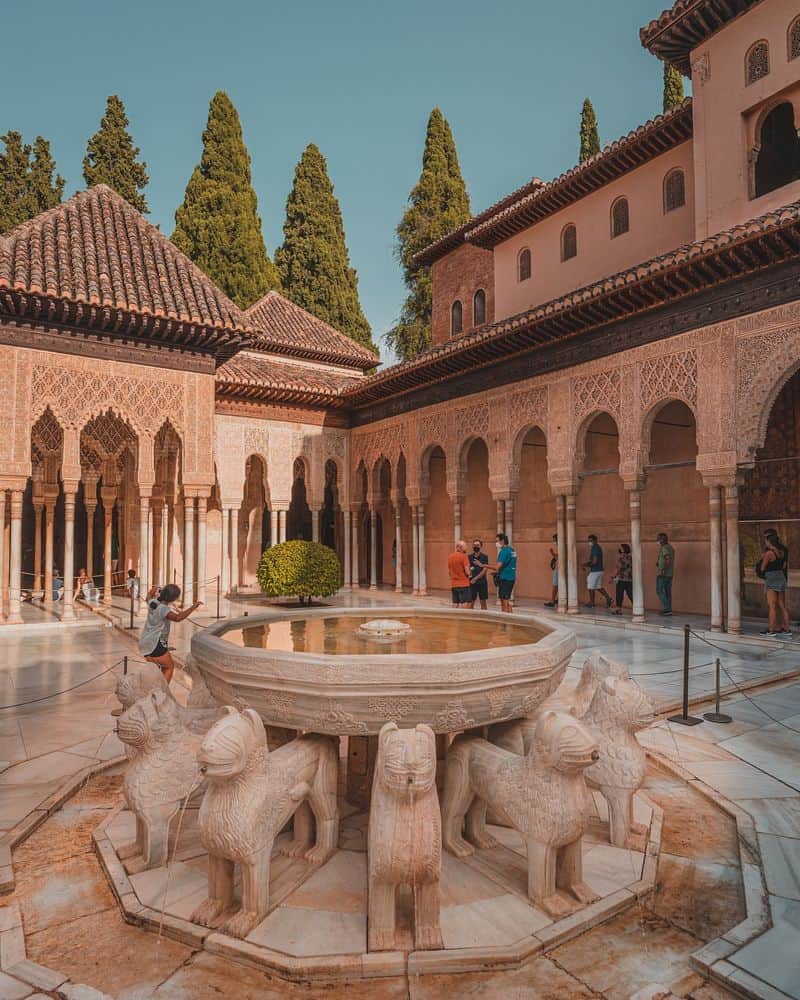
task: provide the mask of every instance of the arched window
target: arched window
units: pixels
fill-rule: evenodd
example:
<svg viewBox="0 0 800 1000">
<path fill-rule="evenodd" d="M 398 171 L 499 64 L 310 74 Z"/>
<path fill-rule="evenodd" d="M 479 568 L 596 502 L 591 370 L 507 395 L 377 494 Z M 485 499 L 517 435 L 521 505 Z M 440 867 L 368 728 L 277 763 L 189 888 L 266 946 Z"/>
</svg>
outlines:
<svg viewBox="0 0 800 1000">
<path fill-rule="evenodd" d="M 674 169 L 665 176 L 663 186 L 663 209 L 665 214 L 681 207 L 685 205 L 685 179 L 684 172 L 680 169 Z"/>
<path fill-rule="evenodd" d="M 568 224 L 563 228 L 561 236 L 561 258 L 562 262 L 573 258 L 577 256 L 577 232 L 575 224 Z"/>
<path fill-rule="evenodd" d="M 527 248 L 523 248 L 518 255 L 518 281 L 522 282 L 529 279 L 531 276 L 531 251 Z"/>
<path fill-rule="evenodd" d="M 787 57 L 789 61 L 794 59 L 800 57 L 800 15 L 794 19 L 789 28 L 787 47 Z"/>
<path fill-rule="evenodd" d="M 486 321 L 486 295 L 484 289 L 478 289 L 475 293 L 473 299 L 473 326 L 482 326 Z"/>
<path fill-rule="evenodd" d="M 625 197 L 620 197 L 613 203 L 611 211 L 611 235 L 613 239 L 629 231 L 629 211 L 628 202 Z"/>
<path fill-rule="evenodd" d="M 766 40 L 757 41 L 748 51 L 745 59 L 746 85 L 749 85 L 768 75 L 769 71 L 769 46 Z"/>
<path fill-rule="evenodd" d="M 782 102 L 772 109 L 765 117 L 761 126 L 759 140 L 759 149 L 755 165 L 755 198 L 763 195 L 800 178 L 800 139 L 797 134 L 794 118 L 794 109 L 790 102 Z"/>
<path fill-rule="evenodd" d="M 461 333 L 463 329 L 463 310 L 461 300 L 455 300 L 451 307 L 451 335 L 456 335 Z"/>
</svg>

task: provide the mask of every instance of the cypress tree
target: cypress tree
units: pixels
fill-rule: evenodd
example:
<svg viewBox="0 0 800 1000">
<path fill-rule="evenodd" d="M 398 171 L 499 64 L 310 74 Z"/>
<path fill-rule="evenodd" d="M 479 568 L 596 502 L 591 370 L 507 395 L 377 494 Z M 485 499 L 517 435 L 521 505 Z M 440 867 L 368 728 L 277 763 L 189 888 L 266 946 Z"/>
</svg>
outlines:
<svg viewBox="0 0 800 1000">
<path fill-rule="evenodd" d="M 370 326 L 360 306 L 356 271 L 350 265 L 340 207 L 328 174 L 325 158 L 315 144 L 309 144 L 303 152 L 295 170 L 293 187 L 287 199 L 283 244 L 276 252 L 275 259 L 284 293 L 294 302 L 366 347 L 374 349 Z"/>
<path fill-rule="evenodd" d="M 579 163 L 584 162 L 600 151 L 600 144 L 596 114 L 590 100 L 586 98 L 583 103 L 580 128 L 580 140 Z"/>
<path fill-rule="evenodd" d="M 454 139 L 449 125 L 439 109 L 435 108 L 429 117 L 420 178 L 410 194 L 409 204 L 397 229 L 397 255 L 402 266 L 408 293 L 397 324 L 387 334 L 387 342 L 402 360 L 409 360 L 431 346 L 431 321 L 432 301 L 430 268 L 414 269 L 412 263 L 414 255 L 468 220 L 470 216 L 469 198 L 461 172 Z"/>
<path fill-rule="evenodd" d="M 11 131 L 0 138 L 5 143 L 5 152 L 0 154 L 0 232 L 7 231 L 61 202 L 65 181 L 58 175 L 54 177 L 55 163 L 50 152 L 49 142 L 39 135 L 32 146 L 23 142 L 20 132 Z"/>
<path fill-rule="evenodd" d="M 106 111 L 101 120 L 99 129 L 89 141 L 83 163 L 83 175 L 87 185 L 105 184 L 113 189 L 141 212 L 148 212 L 148 207 L 143 191 L 149 180 L 146 169 L 147 164 L 138 160 L 140 149 L 134 145 L 128 129 L 129 121 L 126 114 L 124 104 L 118 96 L 112 95 L 107 98 Z"/>
<path fill-rule="evenodd" d="M 663 71 L 663 111 L 666 112 L 684 100 L 684 93 L 683 78 L 680 72 L 672 64 L 665 63 Z"/>
<path fill-rule="evenodd" d="M 61 175 L 55 174 L 56 165 L 51 153 L 49 142 L 38 135 L 33 145 L 32 156 L 28 181 L 31 213 L 34 216 L 60 203 L 62 199 L 65 182 Z"/>
<path fill-rule="evenodd" d="M 175 213 L 176 226 L 171 240 L 224 290 L 240 308 L 247 308 L 270 290 L 280 288 L 279 273 L 267 255 L 257 208 L 257 197 L 252 187 L 250 157 L 244 142 L 238 113 L 226 93 L 219 90 L 211 100 L 207 125 L 203 133 L 203 150 L 200 162 L 189 179 L 183 203 Z"/>
</svg>

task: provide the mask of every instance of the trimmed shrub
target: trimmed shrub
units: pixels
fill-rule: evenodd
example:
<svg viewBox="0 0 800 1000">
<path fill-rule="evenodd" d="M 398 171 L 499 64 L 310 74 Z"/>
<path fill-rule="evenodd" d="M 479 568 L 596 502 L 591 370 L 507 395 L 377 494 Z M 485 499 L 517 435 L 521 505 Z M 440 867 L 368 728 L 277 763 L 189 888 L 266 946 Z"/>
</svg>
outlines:
<svg viewBox="0 0 800 1000">
<path fill-rule="evenodd" d="M 264 594 L 271 597 L 288 596 L 297 596 L 302 604 L 314 597 L 322 597 L 334 594 L 341 587 L 341 568 L 335 552 L 327 546 L 320 543 L 300 540 L 292 540 L 270 547 L 262 553 L 257 573 L 258 582 Z"/>
</svg>

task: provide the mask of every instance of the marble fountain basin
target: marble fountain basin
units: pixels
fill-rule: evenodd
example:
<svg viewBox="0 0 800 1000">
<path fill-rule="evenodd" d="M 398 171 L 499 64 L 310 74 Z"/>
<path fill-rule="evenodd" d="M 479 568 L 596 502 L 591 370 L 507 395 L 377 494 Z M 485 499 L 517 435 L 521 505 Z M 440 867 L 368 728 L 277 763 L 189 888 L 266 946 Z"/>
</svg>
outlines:
<svg viewBox="0 0 800 1000">
<path fill-rule="evenodd" d="M 208 628 L 193 636 L 191 653 L 212 694 L 223 704 L 245 703 L 259 713 L 267 725 L 333 735 L 376 735 L 389 719 L 406 728 L 425 722 L 437 733 L 453 732 L 528 715 L 559 686 L 576 644 L 574 633 L 533 616 L 452 609 L 411 610 L 407 608 L 335 609 L 327 607 L 241 617 Z M 389 625 L 375 625 L 376 619 L 389 620 Z"/>
</svg>

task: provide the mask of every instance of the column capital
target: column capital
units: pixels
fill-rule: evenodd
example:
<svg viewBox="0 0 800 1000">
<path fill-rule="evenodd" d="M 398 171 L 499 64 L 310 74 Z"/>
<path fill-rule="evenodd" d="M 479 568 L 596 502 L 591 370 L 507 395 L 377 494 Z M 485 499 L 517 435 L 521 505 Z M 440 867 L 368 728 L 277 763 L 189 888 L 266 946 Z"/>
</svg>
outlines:
<svg viewBox="0 0 800 1000">
<path fill-rule="evenodd" d="M 645 489 L 646 481 L 646 473 L 638 473 L 622 477 L 624 489 L 629 492 L 641 492 Z"/>
<path fill-rule="evenodd" d="M 74 503 L 74 500 L 79 488 L 80 482 L 79 480 L 62 480 L 62 487 L 65 499 L 69 497 Z"/>
</svg>

